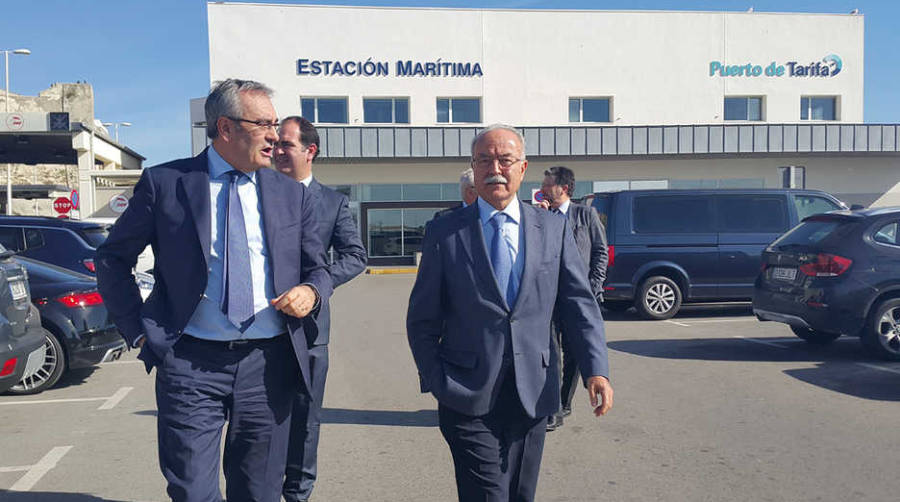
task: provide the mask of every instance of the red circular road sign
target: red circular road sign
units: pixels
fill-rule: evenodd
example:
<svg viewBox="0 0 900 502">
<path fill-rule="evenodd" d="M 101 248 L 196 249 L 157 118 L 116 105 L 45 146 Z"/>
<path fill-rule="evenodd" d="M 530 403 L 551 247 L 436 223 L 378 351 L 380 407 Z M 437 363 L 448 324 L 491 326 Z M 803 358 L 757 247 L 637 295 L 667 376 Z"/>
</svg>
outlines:
<svg viewBox="0 0 900 502">
<path fill-rule="evenodd" d="M 24 120 L 22 116 L 18 114 L 10 114 L 7 119 L 7 127 L 12 130 L 18 130 L 23 128 L 24 124 Z"/>
<path fill-rule="evenodd" d="M 72 202 L 68 198 L 64 197 L 60 197 L 55 199 L 53 203 L 53 207 L 55 211 L 61 214 L 65 214 L 69 212 L 72 208 Z"/>
</svg>

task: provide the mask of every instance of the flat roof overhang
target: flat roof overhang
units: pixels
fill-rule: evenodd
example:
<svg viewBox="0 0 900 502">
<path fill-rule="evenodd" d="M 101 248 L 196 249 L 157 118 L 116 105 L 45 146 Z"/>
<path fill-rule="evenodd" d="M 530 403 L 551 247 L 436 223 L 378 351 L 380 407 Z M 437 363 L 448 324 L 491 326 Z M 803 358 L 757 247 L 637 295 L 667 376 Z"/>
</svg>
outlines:
<svg viewBox="0 0 900 502">
<path fill-rule="evenodd" d="M 526 139 L 526 156 L 533 157 L 610 159 L 643 158 L 826 155 L 900 155 L 900 124 L 866 124 L 828 123 L 794 124 L 731 124 L 604 126 L 534 126 L 516 127 Z M 477 126 L 435 127 L 371 126 L 363 127 L 338 126 L 320 126 L 320 158 L 328 162 L 363 160 L 430 160 L 468 158 L 472 139 L 484 128 Z"/>
<path fill-rule="evenodd" d="M 23 132 L 19 133 L 5 132 L 0 133 L 0 164 L 77 164 L 77 152 L 73 147 L 72 132 L 63 131 L 59 132 Z"/>
</svg>

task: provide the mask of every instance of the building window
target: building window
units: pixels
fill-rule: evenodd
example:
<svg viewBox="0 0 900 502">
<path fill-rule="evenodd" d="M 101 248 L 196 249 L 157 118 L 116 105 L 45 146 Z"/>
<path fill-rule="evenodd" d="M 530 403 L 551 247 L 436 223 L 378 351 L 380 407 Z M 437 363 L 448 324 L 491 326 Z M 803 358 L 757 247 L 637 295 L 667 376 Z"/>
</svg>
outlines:
<svg viewBox="0 0 900 502">
<path fill-rule="evenodd" d="M 409 98 L 403 98 L 363 98 L 363 105 L 364 123 L 388 123 L 409 124 Z"/>
<path fill-rule="evenodd" d="M 346 97 L 332 98 L 315 97 L 301 98 L 301 116 L 314 123 L 337 123 L 344 124 L 348 123 L 348 101 Z"/>
<path fill-rule="evenodd" d="M 569 122 L 610 122 L 610 112 L 611 98 L 569 98 Z"/>
<path fill-rule="evenodd" d="M 724 120 L 729 121 L 733 120 L 742 121 L 762 121 L 762 97 L 724 97 Z"/>
<path fill-rule="evenodd" d="M 437 98 L 437 123 L 481 123 L 481 98 Z"/>
<path fill-rule="evenodd" d="M 801 120 L 837 120 L 837 98 L 833 96 L 825 96 L 823 97 L 801 97 L 800 116 Z"/>
</svg>

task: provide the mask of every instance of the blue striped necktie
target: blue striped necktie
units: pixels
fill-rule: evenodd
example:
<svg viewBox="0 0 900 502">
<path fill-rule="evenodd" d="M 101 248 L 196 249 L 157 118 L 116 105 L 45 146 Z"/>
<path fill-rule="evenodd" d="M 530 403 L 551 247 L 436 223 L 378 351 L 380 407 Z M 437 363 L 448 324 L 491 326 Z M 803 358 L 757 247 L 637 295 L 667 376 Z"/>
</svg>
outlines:
<svg viewBox="0 0 900 502">
<path fill-rule="evenodd" d="M 491 245 L 491 259 L 493 271 L 499 287 L 500 291 L 510 308 L 513 306 L 517 295 L 518 281 L 516 277 L 513 277 L 513 270 L 512 251 L 507 240 L 503 235 L 501 230 L 508 217 L 505 213 L 498 212 L 489 220 L 494 229 L 493 239 Z"/>
<path fill-rule="evenodd" d="M 254 321 L 254 310 L 249 248 L 244 219 L 238 191 L 238 182 L 244 174 L 238 171 L 233 170 L 228 173 L 230 177 L 225 229 L 226 241 L 224 261 L 223 294 L 222 310 L 231 322 L 242 332 Z"/>
</svg>

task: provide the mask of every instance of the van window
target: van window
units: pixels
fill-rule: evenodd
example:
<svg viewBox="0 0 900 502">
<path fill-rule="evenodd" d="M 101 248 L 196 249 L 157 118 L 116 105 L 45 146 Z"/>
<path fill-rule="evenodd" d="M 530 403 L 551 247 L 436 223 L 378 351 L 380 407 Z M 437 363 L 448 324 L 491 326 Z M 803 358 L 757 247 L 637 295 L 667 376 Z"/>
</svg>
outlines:
<svg viewBox="0 0 900 502">
<path fill-rule="evenodd" d="M 80 232 L 84 238 L 91 247 L 97 248 L 105 241 L 108 236 L 108 230 L 104 227 L 99 227 L 97 228 L 90 228 L 84 229 Z"/>
<path fill-rule="evenodd" d="M 0 244 L 8 250 L 19 252 L 23 250 L 22 241 L 22 231 L 20 228 L 8 227 L 0 227 Z"/>
<path fill-rule="evenodd" d="M 612 198 L 608 195 L 600 194 L 595 194 L 591 204 L 597 213 L 601 222 L 609 234 L 608 225 L 610 207 Z"/>
<path fill-rule="evenodd" d="M 34 249 L 42 247 L 45 243 L 44 240 L 43 235 L 40 229 L 26 228 L 24 232 L 25 243 L 26 249 Z"/>
<path fill-rule="evenodd" d="M 794 199 L 798 215 L 798 221 L 802 221 L 806 217 L 835 210 L 844 209 L 828 199 L 819 196 L 794 194 Z"/>
<path fill-rule="evenodd" d="M 653 196 L 638 196 L 634 200 L 634 232 L 639 233 L 714 233 L 714 227 L 712 222 L 711 197 L 685 196 Z"/>
<path fill-rule="evenodd" d="M 737 233 L 782 233 L 788 229 L 788 222 L 787 207 L 784 197 L 748 195 L 744 196 L 721 196 L 716 199 L 716 212 L 718 219 L 720 232 Z"/>
</svg>

